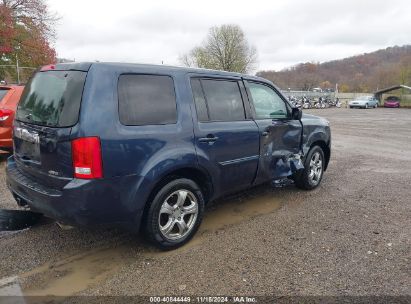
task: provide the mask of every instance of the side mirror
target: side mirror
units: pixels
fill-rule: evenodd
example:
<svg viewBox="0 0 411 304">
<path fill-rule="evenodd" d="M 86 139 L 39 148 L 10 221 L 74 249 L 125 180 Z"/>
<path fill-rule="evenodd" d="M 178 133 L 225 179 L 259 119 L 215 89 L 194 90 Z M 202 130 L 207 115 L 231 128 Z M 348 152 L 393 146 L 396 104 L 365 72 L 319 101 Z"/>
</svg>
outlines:
<svg viewBox="0 0 411 304">
<path fill-rule="evenodd" d="M 292 111 L 291 116 L 293 120 L 301 120 L 302 116 L 302 110 L 299 108 L 292 108 Z"/>
</svg>

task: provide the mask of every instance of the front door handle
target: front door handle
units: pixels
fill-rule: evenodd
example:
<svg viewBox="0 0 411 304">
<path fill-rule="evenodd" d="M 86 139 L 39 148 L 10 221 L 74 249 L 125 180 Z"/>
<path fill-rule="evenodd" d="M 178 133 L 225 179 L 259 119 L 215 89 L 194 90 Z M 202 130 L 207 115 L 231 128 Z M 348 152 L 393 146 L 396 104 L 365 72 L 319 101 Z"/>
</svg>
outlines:
<svg viewBox="0 0 411 304">
<path fill-rule="evenodd" d="M 218 137 L 217 137 L 212 134 L 209 134 L 205 137 L 199 138 L 199 142 L 204 143 L 212 143 L 216 141 L 217 139 L 218 141 Z"/>
</svg>

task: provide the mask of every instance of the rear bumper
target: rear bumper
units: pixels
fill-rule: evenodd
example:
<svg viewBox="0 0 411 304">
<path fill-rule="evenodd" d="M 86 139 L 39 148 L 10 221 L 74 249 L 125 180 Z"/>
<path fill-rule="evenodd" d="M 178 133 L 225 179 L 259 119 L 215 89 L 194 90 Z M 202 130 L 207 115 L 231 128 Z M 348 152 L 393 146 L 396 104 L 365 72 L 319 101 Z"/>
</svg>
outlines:
<svg viewBox="0 0 411 304">
<path fill-rule="evenodd" d="M 47 216 L 67 224 L 74 225 L 90 225 L 106 223 L 113 223 L 124 224 L 134 229 L 138 230 L 144 205 L 144 202 L 139 201 L 135 201 L 138 196 L 136 192 L 141 181 L 141 177 L 134 175 L 104 179 L 88 180 L 72 179 L 61 189 L 53 189 L 40 184 L 31 178 L 22 173 L 18 168 L 13 156 L 7 159 L 7 185 L 15 198 L 23 201 L 29 206 L 31 210 L 42 213 Z"/>
</svg>

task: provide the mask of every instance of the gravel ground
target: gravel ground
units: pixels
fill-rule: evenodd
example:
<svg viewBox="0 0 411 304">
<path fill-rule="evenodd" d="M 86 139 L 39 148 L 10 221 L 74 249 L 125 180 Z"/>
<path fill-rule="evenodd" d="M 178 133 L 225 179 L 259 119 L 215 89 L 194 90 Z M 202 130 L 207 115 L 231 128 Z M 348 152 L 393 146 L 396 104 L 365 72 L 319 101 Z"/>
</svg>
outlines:
<svg viewBox="0 0 411 304">
<path fill-rule="evenodd" d="M 15 276 L 23 293 L 30 295 L 48 294 L 119 295 L 309 295 L 321 296 L 411 295 L 410 265 L 411 129 L 411 110 L 403 109 L 350 110 L 346 109 L 309 110 L 309 112 L 329 118 L 333 134 L 332 159 L 320 187 L 310 192 L 299 190 L 292 185 L 283 188 L 259 187 L 222 200 L 208 207 L 205 220 L 197 236 L 186 247 L 170 252 L 159 252 L 139 238 L 119 230 L 106 227 L 90 229 L 63 230 L 50 221 L 19 233 L 0 236 L 0 278 Z M 4 162 L 2 162 L 0 178 L 0 206 L 9 208 L 15 206 L 4 184 Z"/>
<path fill-rule="evenodd" d="M 6 159 L 9 155 L 5 153 L 0 153 L 0 208 L 17 209 L 18 207 L 12 197 L 6 185 L 5 173 L 5 169 Z"/>
</svg>

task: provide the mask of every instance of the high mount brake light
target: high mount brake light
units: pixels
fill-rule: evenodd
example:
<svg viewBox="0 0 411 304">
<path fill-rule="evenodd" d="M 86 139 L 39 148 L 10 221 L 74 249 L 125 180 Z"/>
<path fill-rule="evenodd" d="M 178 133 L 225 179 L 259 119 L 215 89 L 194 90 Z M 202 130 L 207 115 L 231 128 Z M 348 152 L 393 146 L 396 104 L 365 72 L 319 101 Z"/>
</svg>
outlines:
<svg viewBox="0 0 411 304">
<path fill-rule="evenodd" d="M 41 67 L 40 71 L 44 71 L 55 70 L 56 66 L 53 64 L 49 64 L 51 65 L 46 65 Z"/>
<path fill-rule="evenodd" d="M 72 155 L 74 171 L 74 177 L 82 179 L 95 179 L 103 177 L 102 158 L 101 149 L 101 145 L 99 137 L 84 137 L 76 139 L 71 142 L 72 150 Z"/>
</svg>

